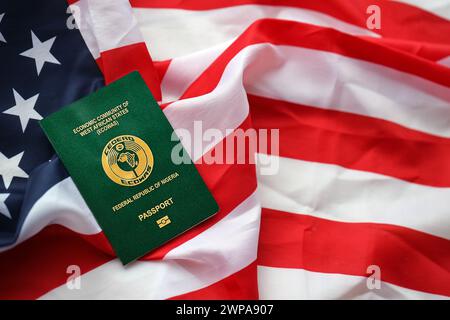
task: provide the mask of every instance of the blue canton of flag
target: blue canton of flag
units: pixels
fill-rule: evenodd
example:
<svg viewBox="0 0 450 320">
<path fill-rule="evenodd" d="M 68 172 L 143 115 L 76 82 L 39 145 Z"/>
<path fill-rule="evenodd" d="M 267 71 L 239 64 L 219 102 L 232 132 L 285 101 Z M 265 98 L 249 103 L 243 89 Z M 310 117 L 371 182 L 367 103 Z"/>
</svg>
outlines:
<svg viewBox="0 0 450 320">
<path fill-rule="evenodd" d="M 64 106 L 96 90 L 103 85 L 103 77 L 78 30 L 69 27 L 68 20 L 70 16 L 67 10 L 68 5 L 65 0 L 25 1 L 10 0 L 0 3 L 0 193 L 0 246 L 6 246 L 15 242 L 24 219 L 35 202 L 56 183 L 68 176 L 39 126 L 38 121 Z"/>
</svg>

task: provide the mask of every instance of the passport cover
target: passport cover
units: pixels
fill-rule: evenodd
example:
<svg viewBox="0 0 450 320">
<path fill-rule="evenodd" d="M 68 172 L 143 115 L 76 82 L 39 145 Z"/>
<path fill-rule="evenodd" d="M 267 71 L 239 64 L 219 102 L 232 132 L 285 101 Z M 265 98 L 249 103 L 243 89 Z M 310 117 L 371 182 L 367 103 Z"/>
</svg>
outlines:
<svg viewBox="0 0 450 320">
<path fill-rule="evenodd" d="M 138 72 L 133 72 L 117 81 L 41 120 L 40 124 L 106 236 L 124 265 L 142 256 L 211 216 L 220 209 L 192 162 L 175 165 L 170 157 L 174 146 L 180 151 L 180 141 L 173 133 L 173 129 Z"/>
</svg>

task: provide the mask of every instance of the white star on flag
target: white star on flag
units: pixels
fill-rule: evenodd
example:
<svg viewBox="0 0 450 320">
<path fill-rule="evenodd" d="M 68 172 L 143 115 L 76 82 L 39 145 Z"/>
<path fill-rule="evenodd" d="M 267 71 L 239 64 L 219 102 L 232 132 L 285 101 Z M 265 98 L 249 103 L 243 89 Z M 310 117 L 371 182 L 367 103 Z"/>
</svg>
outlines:
<svg viewBox="0 0 450 320">
<path fill-rule="evenodd" d="M 5 193 L 0 193 L 0 214 L 4 215 L 5 216 L 10 219 L 12 218 L 7 206 L 6 206 L 5 202 L 8 197 L 11 194 Z"/>
<path fill-rule="evenodd" d="M 0 152 L 0 175 L 3 179 L 4 184 L 6 189 L 8 189 L 14 177 L 24 178 L 28 178 L 28 174 L 18 166 L 23 156 L 24 152 L 22 152 L 10 158 L 8 158 Z"/>
<path fill-rule="evenodd" d="M 15 101 L 15 106 L 14 106 L 2 112 L 6 114 L 18 116 L 20 120 L 21 126 L 24 133 L 30 119 L 41 120 L 42 117 L 34 108 L 39 95 L 37 94 L 28 99 L 24 99 L 20 94 L 13 89 L 13 93 Z"/>
<path fill-rule="evenodd" d="M 33 47 L 30 49 L 19 54 L 33 59 L 35 59 L 36 66 L 38 75 L 42 69 L 45 62 L 57 64 L 61 64 L 50 52 L 52 46 L 56 38 L 56 36 L 43 42 L 41 42 L 35 34 L 31 31 Z"/>
<path fill-rule="evenodd" d="M 5 42 L 6 44 L 6 41 L 4 37 L 0 31 L 0 40 L 1 42 Z M 1 15 L 0 13 L 0 24 L 2 20 L 5 14 L 6 13 L 2 13 Z"/>
</svg>

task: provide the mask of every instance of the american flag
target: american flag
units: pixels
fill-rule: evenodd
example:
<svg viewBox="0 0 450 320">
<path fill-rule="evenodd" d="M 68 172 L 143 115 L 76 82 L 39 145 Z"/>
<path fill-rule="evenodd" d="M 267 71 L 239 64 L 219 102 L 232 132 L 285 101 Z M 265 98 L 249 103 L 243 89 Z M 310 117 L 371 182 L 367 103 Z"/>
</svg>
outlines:
<svg viewBox="0 0 450 320">
<path fill-rule="evenodd" d="M 305 0 L 130 0 L 68 0 L 24 1 L 2 0 L 0 12 L 0 299 L 429 299 L 449 299 L 450 290 L 450 0 L 352 0 L 309 1 Z M 233 129 L 279 129 L 279 153 L 258 152 L 258 160 L 279 162 L 279 170 L 273 175 L 261 175 L 254 164 L 207 164 L 200 160 L 221 147 L 232 135 L 191 157 L 222 210 L 215 217 L 124 268 L 118 259 L 65 169 L 39 127 L 38 120 L 132 71 L 138 69 L 174 127 L 191 129 L 195 121 L 201 120 L 204 128 Z M 78 271 L 79 288 L 68 285 Z"/>
</svg>

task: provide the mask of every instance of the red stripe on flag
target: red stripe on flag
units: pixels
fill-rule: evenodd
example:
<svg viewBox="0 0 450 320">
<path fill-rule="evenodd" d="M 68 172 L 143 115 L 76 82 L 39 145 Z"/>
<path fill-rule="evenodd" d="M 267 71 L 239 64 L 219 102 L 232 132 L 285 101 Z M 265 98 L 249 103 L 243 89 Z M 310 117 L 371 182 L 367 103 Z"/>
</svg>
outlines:
<svg viewBox="0 0 450 320">
<path fill-rule="evenodd" d="M 169 67 L 172 60 L 166 60 L 162 61 L 154 61 L 154 66 L 159 77 L 159 79 L 163 79 Z"/>
<path fill-rule="evenodd" d="M 384 224 L 366 223 L 348 223 L 332 221 L 305 215 L 294 214 L 267 209 L 263 209 L 259 243 L 258 264 L 272 267 L 299 268 L 317 272 L 367 276 L 367 268 L 371 265 L 378 265 L 381 269 L 381 280 L 407 288 L 442 295 L 450 296 L 450 284 L 449 280 L 450 270 L 450 241 L 403 227 Z"/>
<path fill-rule="evenodd" d="M 303 160 L 334 164 L 353 169 L 373 172 L 391 176 L 411 182 L 438 187 L 450 187 L 450 167 L 448 161 L 450 157 L 450 139 L 442 138 L 407 128 L 389 121 L 345 112 L 316 108 L 252 95 L 248 95 L 253 124 L 256 129 L 279 129 L 279 151 L 281 156 Z"/>
<path fill-rule="evenodd" d="M 101 52 L 98 63 L 104 75 L 105 83 L 108 84 L 116 80 L 133 71 L 139 71 L 156 100 L 160 102 L 161 98 L 160 80 L 148 51 L 145 43 L 141 42 Z"/>
<path fill-rule="evenodd" d="M 254 300 L 258 299 L 257 266 L 255 261 L 248 266 L 241 270 L 207 287 L 188 293 L 170 298 L 170 300 L 246 300 Z"/>
<path fill-rule="evenodd" d="M 395 49 L 403 51 L 413 55 L 427 59 L 433 61 L 438 61 L 450 55 L 450 45 L 435 43 L 421 42 L 417 41 L 407 40 L 388 38 L 377 38 L 361 36 L 361 37 L 368 41 L 371 41 L 380 45 L 386 46 Z"/>
<path fill-rule="evenodd" d="M 80 267 L 81 273 L 85 273 L 115 258 L 97 249 L 84 240 L 79 234 L 59 225 L 50 225 L 32 238 L 13 249 L 0 254 L 0 299 L 36 299 L 51 290 L 65 283 L 71 274 L 66 273 L 68 266 L 75 265 Z"/>
</svg>

